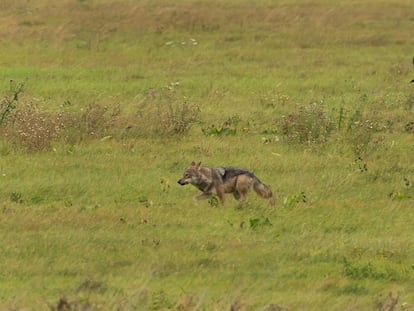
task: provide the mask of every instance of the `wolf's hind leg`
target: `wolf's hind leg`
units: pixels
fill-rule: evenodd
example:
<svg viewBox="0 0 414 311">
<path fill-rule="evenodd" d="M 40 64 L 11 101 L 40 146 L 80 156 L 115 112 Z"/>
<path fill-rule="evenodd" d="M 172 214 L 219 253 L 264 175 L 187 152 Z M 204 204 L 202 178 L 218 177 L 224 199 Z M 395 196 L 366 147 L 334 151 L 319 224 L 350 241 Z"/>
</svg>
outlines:
<svg viewBox="0 0 414 311">
<path fill-rule="evenodd" d="M 234 190 L 233 195 L 236 200 L 240 200 L 241 196 L 239 192 L 235 191 Z"/>
<path fill-rule="evenodd" d="M 251 187 L 251 184 L 252 180 L 249 176 L 243 175 L 241 175 L 237 180 L 234 194 L 235 198 L 240 201 L 245 201 L 247 197 L 247 193 L 248 193 Z M 239 197 L 236 197 L 235 193 L 237 193 L 237 196 Z"/>
</svg>

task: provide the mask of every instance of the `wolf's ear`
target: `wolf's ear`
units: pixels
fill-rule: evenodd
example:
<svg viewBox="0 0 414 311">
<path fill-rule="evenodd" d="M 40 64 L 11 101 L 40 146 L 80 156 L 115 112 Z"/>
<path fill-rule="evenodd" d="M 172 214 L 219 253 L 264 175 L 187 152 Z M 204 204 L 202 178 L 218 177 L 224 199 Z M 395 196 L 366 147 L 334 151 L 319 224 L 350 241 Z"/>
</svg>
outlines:
<svg viewBox="0 0 414 311">
<path fill-rule="evenodd" d="M 196 164 L 193 160 L 190 165 L 193 166 L 197 165 Z"/>
<path fill-rule="evenodd" d="M 201 166 L 201 161 L 197 164 L 196 168 L 197 167 L 198 170 Z"/>
</svg>

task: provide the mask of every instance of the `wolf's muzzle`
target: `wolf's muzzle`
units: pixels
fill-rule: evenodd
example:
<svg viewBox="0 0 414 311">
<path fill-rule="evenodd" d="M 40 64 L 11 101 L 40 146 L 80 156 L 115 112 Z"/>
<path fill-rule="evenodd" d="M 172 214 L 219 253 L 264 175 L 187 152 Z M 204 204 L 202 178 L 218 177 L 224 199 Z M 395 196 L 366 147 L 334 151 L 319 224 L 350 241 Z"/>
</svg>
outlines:
<svg viewBox="0 0 414 311">
<path fill-rule="evenodd" d="M 177 183 L 183 186 L 187 184 L 188 184 L 188 182 L 184 180 L 181 179 L 177 181 Z"/>
</svg>

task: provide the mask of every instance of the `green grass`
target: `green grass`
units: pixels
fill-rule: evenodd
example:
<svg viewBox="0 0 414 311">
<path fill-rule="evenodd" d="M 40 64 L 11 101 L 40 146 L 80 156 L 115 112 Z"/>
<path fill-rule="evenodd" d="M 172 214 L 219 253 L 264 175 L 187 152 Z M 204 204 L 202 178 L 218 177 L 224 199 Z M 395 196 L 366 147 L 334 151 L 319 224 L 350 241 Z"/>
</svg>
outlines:
<svg viewBox="0 0 414 311">
<path fill-rule="evenodd" d="M 413 187 L 414 160 L 412 155 L 414 90 L 409 81 L 413 78 L 412 63 L 414 10 L 409 0 L 379 3 L 375 1 L 335 3 L 331 1 L 233 1 L 61 1 L 44 0 L 22 4 L 7 0 L 0 3 L 0 91 L 2 98 L 11 99 L 10 80 L 25 85 L 7 121 L 0 125 L 0 310 L 66 310 L 106 310 L 410 310 L 414 308 Z M 194 160 L 209 166 L 234 165 L 253 170 L 274 192 L 275 206 L 251 194 L 247 203 L 240 205 L 229 196 L 225 207 L 213 207 L 206 201 L 195 206 L 191 199 L 197 189 L 176 184 L 187 164 Z M 59 120 L 64 126 L 48 136 Z"/>
</svg>

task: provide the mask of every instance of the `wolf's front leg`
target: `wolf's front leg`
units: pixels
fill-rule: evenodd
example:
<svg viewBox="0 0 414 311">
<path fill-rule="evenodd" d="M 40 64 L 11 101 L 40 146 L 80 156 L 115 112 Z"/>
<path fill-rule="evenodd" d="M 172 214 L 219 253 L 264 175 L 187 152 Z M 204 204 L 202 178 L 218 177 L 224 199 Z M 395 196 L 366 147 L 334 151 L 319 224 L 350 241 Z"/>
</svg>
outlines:
<svg viewBox="0 0 414 311">
<path fill-rule="evenodd" d="M 215 192 L 220 200 L 222 204 L 223 206 L 225 202 L 225 192 L 224 188 L 222 184 L 220 184 L 216 186 Z"/>
<path fill-rule="evenodd" d="M 193 197 L 193 200 L 196 205 L 199 200 L 201 200 L 209 198 L 212 194 L 211 192 L 204 192 L 200 194 Z"/>
</svg>

